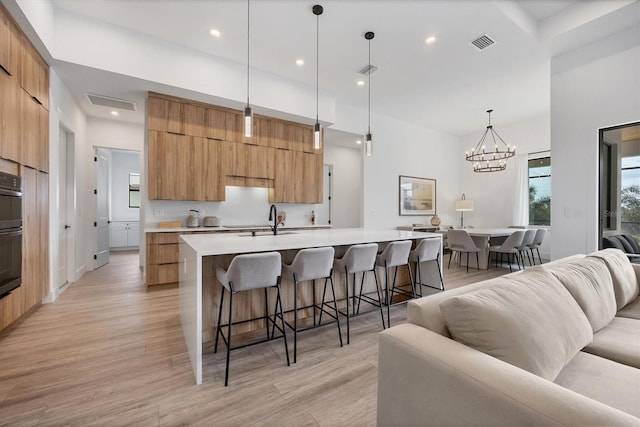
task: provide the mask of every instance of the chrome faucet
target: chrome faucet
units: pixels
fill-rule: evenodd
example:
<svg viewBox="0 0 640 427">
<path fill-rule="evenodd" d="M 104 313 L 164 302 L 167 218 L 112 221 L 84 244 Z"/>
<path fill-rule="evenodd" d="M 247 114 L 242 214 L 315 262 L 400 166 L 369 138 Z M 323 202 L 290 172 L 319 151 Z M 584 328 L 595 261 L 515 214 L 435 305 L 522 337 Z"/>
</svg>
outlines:
<svg viewBox="0 0 640 427">
<path fill-rule="evenodd" d="M 272 204 L 270 208 L 269 218 L 269 222 L 273 220 L 273 226 L 271 227 L 274 235 L 277 235 L 278 230 L 277 229 L 277 209 L 275 204 Z"/>
</svg>

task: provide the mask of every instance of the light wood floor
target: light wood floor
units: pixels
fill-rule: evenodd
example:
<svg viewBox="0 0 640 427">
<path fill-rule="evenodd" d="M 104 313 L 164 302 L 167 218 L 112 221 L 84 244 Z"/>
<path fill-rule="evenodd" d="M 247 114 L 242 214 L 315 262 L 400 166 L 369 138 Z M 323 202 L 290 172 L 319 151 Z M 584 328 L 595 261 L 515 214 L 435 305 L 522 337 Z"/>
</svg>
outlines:
<svg viewBox="0 0 640 427">
<path fill-rule="evenodd" d="M 335 324 L 298 334 L 298 364 L 286 367 L 282 339 L 231 352 L 230 387 L 224 388 L 224 351 L 214 355 L 206 348 L 204 371 L 206 384 L 196 387 L 182 334 L 178 313 L 177 287 L 145 288 L 136 253 L 115 253 L 109 264 L 85 276 L 66 290 L 55 303 L 42 306 L 0 338 L 0 425 L 22 426 L 89 425 L 268 425 L 374 425 L 376 418 L 377 368 L 377 332 L 381 330 L 380 314 L 375 311 L 352 319 L 351 345 L 340 348 Z M 452 288 L 503 274 L 509 270 L 469 271 L 452 265 L 451 270 L 444 269 L 446 287 Z M 392 307 L 392 325 L 402 323 L 406 316 L 406 304 Z"/>
</svg>

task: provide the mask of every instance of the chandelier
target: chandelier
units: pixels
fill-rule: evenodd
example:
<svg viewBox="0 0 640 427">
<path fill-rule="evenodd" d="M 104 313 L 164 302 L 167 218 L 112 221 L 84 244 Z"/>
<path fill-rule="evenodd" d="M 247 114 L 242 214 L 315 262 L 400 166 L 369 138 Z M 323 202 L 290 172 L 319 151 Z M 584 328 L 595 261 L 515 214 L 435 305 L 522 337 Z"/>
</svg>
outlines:
<svg viewBox="0 0 640 427">
<path fill-rule="evenodd" d="M 505 170 L 507 165 L 507 159 L 515 155 L 515 146 L 511 146 L 505 143 L 503 139 L 496 133 L 491 124 L 490 117 L 492 109 L 486 111 L 489 115 L 489 123 L 484 133 L 475 148 L 470 152 L 465 152 L 465 159 L 473 164 L 473 168 L 474 172 L 493 172 Z M 485 141 L 488 135 L 490 136 L 488 143 L 493 142 L 493 148 L 486 149 Z"/>
</svg>

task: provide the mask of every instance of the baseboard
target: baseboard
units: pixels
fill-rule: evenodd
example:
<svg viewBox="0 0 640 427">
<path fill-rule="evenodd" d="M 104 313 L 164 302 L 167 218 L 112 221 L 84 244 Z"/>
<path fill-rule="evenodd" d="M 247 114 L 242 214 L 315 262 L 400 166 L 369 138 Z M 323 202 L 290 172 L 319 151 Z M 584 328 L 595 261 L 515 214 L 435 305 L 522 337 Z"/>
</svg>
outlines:
<svg viewBox="0 0 640 427">
<path fill-rule="evenodd" d="M 69 287 L 70 283 L 68 281 L 66 284 L 59 288 L 58 288 L 51 292 L 42 299 L 42 304 L 47 304 L 55 302 L 56 299 Z"/>
</svg>

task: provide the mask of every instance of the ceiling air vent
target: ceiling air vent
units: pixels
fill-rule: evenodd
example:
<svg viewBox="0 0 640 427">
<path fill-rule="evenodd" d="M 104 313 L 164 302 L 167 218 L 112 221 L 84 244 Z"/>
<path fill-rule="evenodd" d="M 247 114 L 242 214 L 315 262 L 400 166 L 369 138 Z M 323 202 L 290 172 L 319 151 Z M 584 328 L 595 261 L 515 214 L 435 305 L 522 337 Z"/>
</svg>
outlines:
<svg viewBox="0 0 640 427">
<path fill-rule="evenodd" d="M 485 34 L 481 36 L 470 42 L 469 43 L 475 47 L 478 51 L 481 51 L 490 46 L 496 43 L 492 38 Z"/>
<path fill-rule="evenodd" d="M 378 69 L 378 67 L 374 65 L 370 65 L 368 64 L 358 71 L 359 74 L 366 76 L 373 73 L 374 72 Z"/>
<path fill-rule="evenodd" d="M 136 111 L 136 106 L 135 102 L 105 96 L 101 95 L 91 94 L 85 94 L 88 99 L 93 105 L 106 107 L 125 110 L 132 111 Z"/>
</svg>

